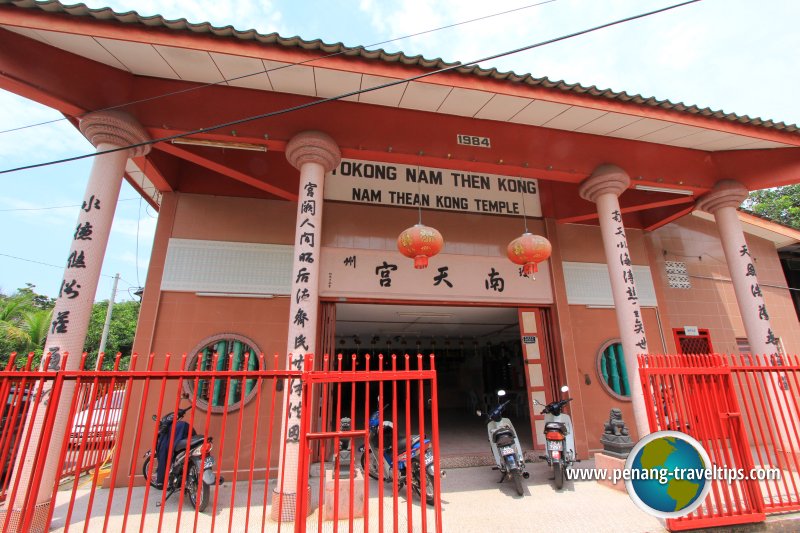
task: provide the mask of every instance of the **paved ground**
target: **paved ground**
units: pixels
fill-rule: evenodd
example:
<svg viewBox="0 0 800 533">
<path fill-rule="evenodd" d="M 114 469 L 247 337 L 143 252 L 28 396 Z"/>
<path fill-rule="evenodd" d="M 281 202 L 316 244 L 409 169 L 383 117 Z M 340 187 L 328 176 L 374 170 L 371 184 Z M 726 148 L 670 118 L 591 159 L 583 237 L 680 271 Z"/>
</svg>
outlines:
<svg viewBox="0 0 800 533">
<path fill-rule="evenodd" d="M 532 477 L 525 482 L 525 495 L 517 496 L 510 481 L 498 485 L 499 473 L 486 466 L 450 470 L 442 484 L 442 531 L 459 533 L 563 531 L 572 532 L 608 533 L 665 532 L 658 520 L 639 510 L 625 493 L 601 486 L 595 482 L 566 482 L 562 491 L 556 491 L 549 480 L 547 466 L 541 462 L 528 465 Z M 226 482 L 219 490 L 216 512 L 210 508 L 197 516 L 196 531 L 212 531 L 227 531 L 253 531 L 262 531 L 264 483 L 253 483 L 248 519 L 248 483 L 237 483 L 231 514 L 232 483 Z M 127 531 L 176 531 L 194 530 L 195 513 L 187 503 L 179 510 L 176 494 L 162 508 L 158 506 L 162 494 L 151 491 L 144 506 L 144 487 L 132 489 Z M 118 489 L 114 493 L 108 524 L 104 524 L 109 490 L 98 490 L 94 495 L 87 529 L 85 524 L 91 491 L 84 487 L 78 489 L 69 522 L 71 531 L 122 531 L 127 491 Z M 381 519 L 377 482 L 372 481 L 370 487 L 369 523 L 365 529 L 364 519 L 354 519 L 352 531 L 393 531 L 394 502 L 388 485 Z M 320 529 L 317 506 L 319 478 L 312 478 L 312 503 L 314 511 L 308 520 L 307 531 L 350 531 L 350 523 L 341 520 L 335 528 L 333 522 L 324 521 Z M 60 491 L 58 496 L 52 528 L 63 532 L 69 508 L 69 491 Z M 770 523 L 741 531 L 799 531 L 798 522 L 776 521 L 772 518 Z M 404 491 L 397 503 L 398 531 L 408 531 L 408 506 Z M 420 520 L 423 510 L 417 498 L 413 498 L 411 509 L 412 531 L 423 531 Z M 434 514 L 431 507 L 426 507 L 427 531 L 434 531 Z M 278 525 L 269 521 L 267 509 L 267 519 L 263 523 L 264 531 L 278 531 Z M 281 531 L 293 531 L 292 524 L 283 524 Z M 590 460 L 579 464 L 583 468 L 592 466 Z"/>
<path fill-rule="evenodd" d="M 532 475 L 527 482 L 524 497 L 517 496 L 510 481 L 498 485 L 499 474 L 488 467 L 463 468 L 450 470 L 442 485 L 442 517 L 443 531 L 460 533 L 498 531 L 511 533 L 549 530 L 605 532 L 649 532 L 664 531 L 657 520 L 638 510 L 626 494 L 603 487 L 594 482 L 566 482 L 563 491 L 556 492 L 548 478 L 544 463 L 528 465 Z M 247 518 L 247 483 L 237 483 L 232 518 L 230 511 L 232 483 L 220 487 L 216 514 L 209 510 L 198 515 L 197 531 L 210 531 L 213 520 L 215 531 L 227 531 L 230 522 L 232 531 L 244 531 Z M 158 506 L 160 495 L 151 491 L 145 509 L 145 531 L 157 531 L 160 522 L 162 531 L 174 531 L 180 521 L 181 530 L 192 531 L 196 514 L 186 503 L 179 514 L 177 495 L 165 503 L 162 515 Z M 52 527 L 63 532 L 68 512 L 71 531 L 84 530 L 91 491 L 81 487 L 76 493 L 75 506 L 69 513 L 69 491 L 59 492 Z M 377 481 L 370 484 L 369 531 L 393 530 L 394 503 L 388 490 L 384 500 L 383 527 L 378 523 L 380 519 Z M 264 483 L 253 483 L 248 530 L 261 531 L 262 521 Z M 94 496 L 89 521 L 89 530 L 102 531 L 108 498 L 108 490 L 97 490 Z M 140 531 L 144 499 L 144 488 L 136 488 L 132 490 L 129 516 L 126 526 L 127 531 Z M 117 489 L 113 497 L 107 531 L 121 531 L 127 491 Z M 400 531 L 407 531 L 408 513 L 407 501 L 404 493 L 398 500 L 398 525 Z M 413 531 L 422 531 L 421 522 L 422 511 L 418 499 L 413 498 L 411 518 Z M 318 509 L 308 521 L 308 531 L 318 531 Z M 315 510 L 317 505 L 318 478 L 312 478 L 312 500 Z M 433 532 L 434 514 L 429 506 L 425 511 L 429 530 Z M 364 531 L 364 520 L 358 519 L 353 523 L 355 531 Z M 264 524 L 266 531 L 277 531 L 277 525 L 267 520 Z M 333 523 L 325 521 L 322 531 L 334 531 Z M 338 530 L 349 531 L 349 523 L 341 520 Z M 282 531 L 292 531 L 284 526 Z"/>
</svg>

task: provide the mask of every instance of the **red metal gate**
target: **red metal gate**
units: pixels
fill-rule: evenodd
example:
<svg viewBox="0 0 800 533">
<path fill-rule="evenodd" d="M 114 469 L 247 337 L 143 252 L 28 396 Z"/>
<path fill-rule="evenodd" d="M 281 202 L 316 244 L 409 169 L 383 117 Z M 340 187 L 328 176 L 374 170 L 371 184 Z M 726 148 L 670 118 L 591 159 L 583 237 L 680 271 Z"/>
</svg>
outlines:
<svg viewBox="0 0 800 533">
<path fill-rule="evenodd" d="M 784 359 L 767 364 L 767 360 L 758 356 L 709 354 L 705 355 L 649 355 L 639 357 L 640 372 L 651 431 L 674 430 L 689 434 L 700 442 L 708 453 L 714 466 L 726 469 L 741 469 L 743 479 L 712 480 L 712 488 L 706 500 L 696 511 L 685 517 L 667 521 L 671 530 L 682 530 L 763 521 L 766 513 L 789 511 L 800 509 L 798 429 L 798 376 L 800 369 L 797 357 Z M 779 474 L 779 479 L 757 479 L 764 474 Z"/>
<path fill-rule="evenodd" d="M 343 368 L 341 355 L 332 366 L 326 356 L 322 370 L 313 370 L 313 357 L 307 356 L 303 370 L 282 370 L 283 358 L 258 356 L 258 365 L 249 365 L 249 353 L 239 371 L 234 369 L 233 354 L 198 354 L 212 360 L 191 364 L 186 357 L 163 356 L 159 369 L 154 369 L 155 356 L 131 359 L 130 370 L 120 370 L 118 355 L 115 370 L 44 371 L 32 368 L 31 357 L 17 367 L 14 356 L 0 374 L 0 396 L 5 399 L 0 435 L 0 531 L 94 530 L 101 531 L 288 531 L 357 530 L 364 531 L 441 531 L 440 482 L 434 483 L 435 506 L 421 504 L 412 487 L 397 484 L 385 485 L 362 476 L 363 512 L 357 513 L 352 501 L 360 458 L 354 451 L 368 435 L 369 410 L 387 400 L 393 419 L 411 443 L 411 433 L 427 434 L 433 441 L 421 445 L 420 459 L 429 446 L 438 472 L 439 455 L 436 387 L 433 357 L 377 357 L 379 368 L 370 370 L 370 356 L 346 357 L 347 368 Z M 179 488 L 170 498 L 167 472 L 163 486 L 155 486 L 157 468 L 155 454 L 160 419 L 169 413 L 178 420 L 184 412 L 188 438 L 180 445 L 176 423 L 167 432 L 169 449 L 189 455 L 199 441 L 197 466 L 214 456 L 213 476 L 226 482 L 212 485 L 195 494 L 195 501 L 207 501 L 205 512 L 190 504 L 190 494 Z M 294 385 L 303 387 L 299 468 L 279 469 L 278 456 L 288 448 L 280 433 L 291 406 L 281 409 L 283 393 Z M 271 512 L 285 479 L 290 486 L 310 486 L 320 497 L 310 500 L 303 490 L 287 499 L 296 500 L 298 519 L 289 525 L 283 512 Z M 41 487 L 46 461 L 55 460 L 55 472 L 66 473 L 61 483 Z M 326 503 L 339 504 L 340 486 L 349 487 L 349 506 L 333 505 L 335 516 L 324 516 Z M 61 439 L 50 436 L 55 418 L 66 415 L 67 434 Z M 347 438 L 353 461 L 341 469 L 339 443 Z M 175 478 L 185 485 L 192 461 L 185 461 Z M 43 516 L 35 504 L 41 492 L 50 495 Z M 44 431 L 33 430 L 28 420 L 44 415 Z M 339 425 L 343 412 L 352 419 L 352 430 L 342 431 Z M 229 357 L 228 370 L 219 370 L 218 360 Z M 23 475 L 22 462 L 30 465 L 30 477 Z M 408 450 L 405 462 L 412 464 L 415 452 Z M 389 449 L 382 441 L 378 453 Z M 118 425 L 113 412 L 119 406 Z M 73 387 L 74 394 L 60 395 Z"/>
</svg>

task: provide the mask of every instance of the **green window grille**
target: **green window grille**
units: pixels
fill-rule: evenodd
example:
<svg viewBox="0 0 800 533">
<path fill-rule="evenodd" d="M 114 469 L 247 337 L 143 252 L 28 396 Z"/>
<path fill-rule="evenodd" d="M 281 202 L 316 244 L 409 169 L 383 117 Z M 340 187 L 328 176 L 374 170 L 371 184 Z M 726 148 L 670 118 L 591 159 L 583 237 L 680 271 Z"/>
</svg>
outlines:
<svg viewBox="0 0 800 533">
<path fill-rule="evenodd" d="M 616 394 L 625 397 L 630 397 L 630 389 L 625 364 L 623 350 L 621 343 L 617 342 L 611 344 L 601 352 L 598 364 L 603 380 L 608 388 Z"/>
<path fill-rule="evenodd" d="M 247 370 L 259 370 L 258 352 L 250 343 L 237 339 L 225 338 L 212 341 L 202 348 L 190 362 L 188 370 L 198 370 L 207 371 L 213 368 L 215 356 L 217 361 L 215 370 L 220 371 L 230 370 L 237 371 L 244 370 L 247 363 Z M 214 378 L 216 379 L 199 379 L 197 389 L 194 393 L 198 401 L 198 405 L 204 403 L 211 407 L 235 406 L 250 394 L 256 385 L 258 379 L 252 378 L 244 380 L 244 387 L 241 379 Z M 194 384 L 193 380 L 186 380 L 187 385 L 193 389 Z"/>
</svg>

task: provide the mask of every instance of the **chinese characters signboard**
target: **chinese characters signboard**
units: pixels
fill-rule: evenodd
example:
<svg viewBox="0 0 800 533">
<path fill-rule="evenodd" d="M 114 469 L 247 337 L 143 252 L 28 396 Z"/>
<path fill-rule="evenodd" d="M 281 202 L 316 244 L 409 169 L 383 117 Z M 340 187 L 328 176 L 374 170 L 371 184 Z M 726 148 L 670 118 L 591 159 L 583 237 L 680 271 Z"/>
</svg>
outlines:
<svg viewBox="0 0 800 533">
<path fill-rule="evenodd" d="M 418 270 L 396 251 L 324 247 L 322 252 L 321 269 L 320 297 L 347 297 L 394 298 L 414 300 L 429 300 L 549 304 L 553 302 L 548 262 L 540 263 L 540 271 L 535 280 L 523 276 L 520 266 L 514 264 L 504 257 L 468 256 L 449 254 L 440 254 L 431 258 L 428 269 Z"/>
<path fill-rule="evenodd" d="M 500 215 L 541 217 L 541 209 L 537 179 L 526 178 L 388 163 L 342 159 L 338 167 L 326 176 L 324 196 L 326 200 L 408 207 Z"/>
</svg>

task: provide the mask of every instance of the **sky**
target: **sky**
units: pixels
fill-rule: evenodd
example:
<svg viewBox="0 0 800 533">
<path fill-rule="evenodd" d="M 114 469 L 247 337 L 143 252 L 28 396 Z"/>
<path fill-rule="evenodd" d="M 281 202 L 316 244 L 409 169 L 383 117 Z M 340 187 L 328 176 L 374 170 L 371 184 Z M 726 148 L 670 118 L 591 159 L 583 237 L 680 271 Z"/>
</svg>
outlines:
<svg viewBox="0 0 800 533">
<path fill-rule="evenodd" d="M 708 0 L 486 63 L 481 66 L 631 93 L 794 124 L 800 124 L 800 70 L 798 66 L 800 2 L 789 0 Z M 655 0 L 518 0 L 490 3 L 473 0 L 335 0 L 319 1 L 277 0 L 91 0 L 86 2 L 91 8 L 110 7 L 119 12 L 134 10 L 145 16 L 159 14 L 171 19 L 179 18 L 258 31 L 370 47 L 464 63 L 675 3 Z M 0 175 L 0 224 L 6 230 L 0 244 L 0 293 L 9 294 L 31 282 L 39 293 L 56 296 L 91 165 L 91 159 Z M 96 300 L 109 298 L 114 274 L 121 273 L 117 301 L 133 299 L 132 292 L 144 284 L 158 214 L 143 201 L 131 187 L 123 183 Z M 93 152 L 92 146 L 66 121 L 0 134 L 0 170 Z M 0 89 L 0 131 L 61 117 L 59 113 Z M 507 14 L 399 40 L 394 39 L 517 8 Z"/>
</svg>

